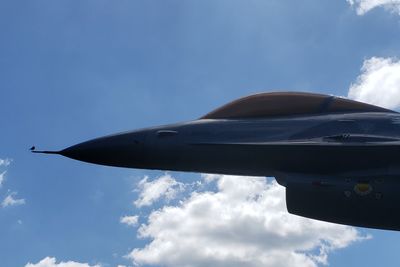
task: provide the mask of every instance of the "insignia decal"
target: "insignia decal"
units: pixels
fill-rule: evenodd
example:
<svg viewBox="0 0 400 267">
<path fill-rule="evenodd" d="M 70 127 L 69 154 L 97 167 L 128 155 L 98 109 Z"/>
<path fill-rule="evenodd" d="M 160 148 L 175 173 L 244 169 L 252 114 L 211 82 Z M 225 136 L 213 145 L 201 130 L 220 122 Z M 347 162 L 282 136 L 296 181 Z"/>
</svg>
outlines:
<svg viewBox="0 0 400 267">
<path fill-rule="evenodd" d="M 372 192 L 372 186 L 368 183 L 357 183 L 354 187 L 354 191 L 359 195 L 363 196 L 367 195 Z"/>
</svg>

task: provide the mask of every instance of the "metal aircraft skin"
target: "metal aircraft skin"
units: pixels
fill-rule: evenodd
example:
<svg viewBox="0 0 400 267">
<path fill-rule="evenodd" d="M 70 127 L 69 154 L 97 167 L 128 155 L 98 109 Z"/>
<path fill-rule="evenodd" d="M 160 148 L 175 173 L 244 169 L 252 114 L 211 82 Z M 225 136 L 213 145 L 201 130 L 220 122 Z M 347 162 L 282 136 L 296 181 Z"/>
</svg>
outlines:
<svg viewBox="0 0 400 267">
<path fill-rule="evenodd" d="M 103 165 L 134 168 L 255 176 L 275 177 L 278 183 L 286 187 L 286 199 L 288 211 L 293 214 L 320 220 L 349 225 L 394 230 L 400 230 L 400 113 L 383 108 L 333 96 L 295 92 L 276 92 L 259 94 L 239 99 L 216 110 L 197 120 L 149 128 L 116 134 L 95 139 L 75 145 L 60 151 L 32 151 L 36 153 L 58 154 L 81 161 Z"/>
</svg>

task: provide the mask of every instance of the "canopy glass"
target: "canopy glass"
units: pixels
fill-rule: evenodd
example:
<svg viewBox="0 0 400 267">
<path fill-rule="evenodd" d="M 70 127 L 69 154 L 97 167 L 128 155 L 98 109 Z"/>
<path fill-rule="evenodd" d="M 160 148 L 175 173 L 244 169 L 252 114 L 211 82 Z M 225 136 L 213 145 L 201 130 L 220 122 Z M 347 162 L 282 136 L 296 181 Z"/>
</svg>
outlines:
<svg viewBox="0 0 400 267">
<path fill-rule="evenodd" d="M 296 92 L 274 92 L 272 93 L 263 93 L 252 95 L 236 100 L 221 107 L 203 116 L 202 119 L 229 119 L 252 118 L 258 118 L 293 115 L 311 115 L 331 113 L 352 112 L 395 112 L 390 110 L 380 107 L 343 98 L 327 95 L 310 93 Z"/>
</svg>

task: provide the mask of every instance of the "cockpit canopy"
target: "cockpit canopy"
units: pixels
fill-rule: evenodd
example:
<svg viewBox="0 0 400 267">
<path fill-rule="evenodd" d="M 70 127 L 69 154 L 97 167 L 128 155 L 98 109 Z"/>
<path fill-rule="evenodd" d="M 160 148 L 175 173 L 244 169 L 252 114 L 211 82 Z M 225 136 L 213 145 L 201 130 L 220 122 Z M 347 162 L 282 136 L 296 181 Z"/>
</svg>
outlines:
<svg viewBox="0 0 400 267">
<path fill-rule="evenodd" d="M 334 113 L 357 112 L 388 112 L 395 113 L 395 111 L 372 105 L 343 98 L 328 95 L 299 92 L 274 92 L 270 93 L 261 93 L 244 97 L 229 103 L 205 115 L 200 119 L 230 119 L 253 118 L 263 118 L 293 115 L 313 115 Z"/>
</svg>

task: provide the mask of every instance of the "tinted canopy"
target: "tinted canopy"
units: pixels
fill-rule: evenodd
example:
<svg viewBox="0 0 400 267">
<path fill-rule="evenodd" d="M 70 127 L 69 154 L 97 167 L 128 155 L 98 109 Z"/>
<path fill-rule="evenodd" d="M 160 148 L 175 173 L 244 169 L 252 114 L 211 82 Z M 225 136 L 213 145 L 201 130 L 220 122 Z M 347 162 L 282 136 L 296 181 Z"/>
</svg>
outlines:
<svg viewBox="0 0 400 267">
<path fill-rule="evenodd" d="M 395 112 L 390 110 L 380 107 L 343 98 L 327 95 L 310 93 L 296 92 L 275 92 L 271 93 L 263 93 L 252 95 L 236 100 L 221 107 L 203 116 L 202 119 L 228 119 L 251 118 L 259 118 L 292 115 L 310 115 L 346 112 Z"/>
</svg>

